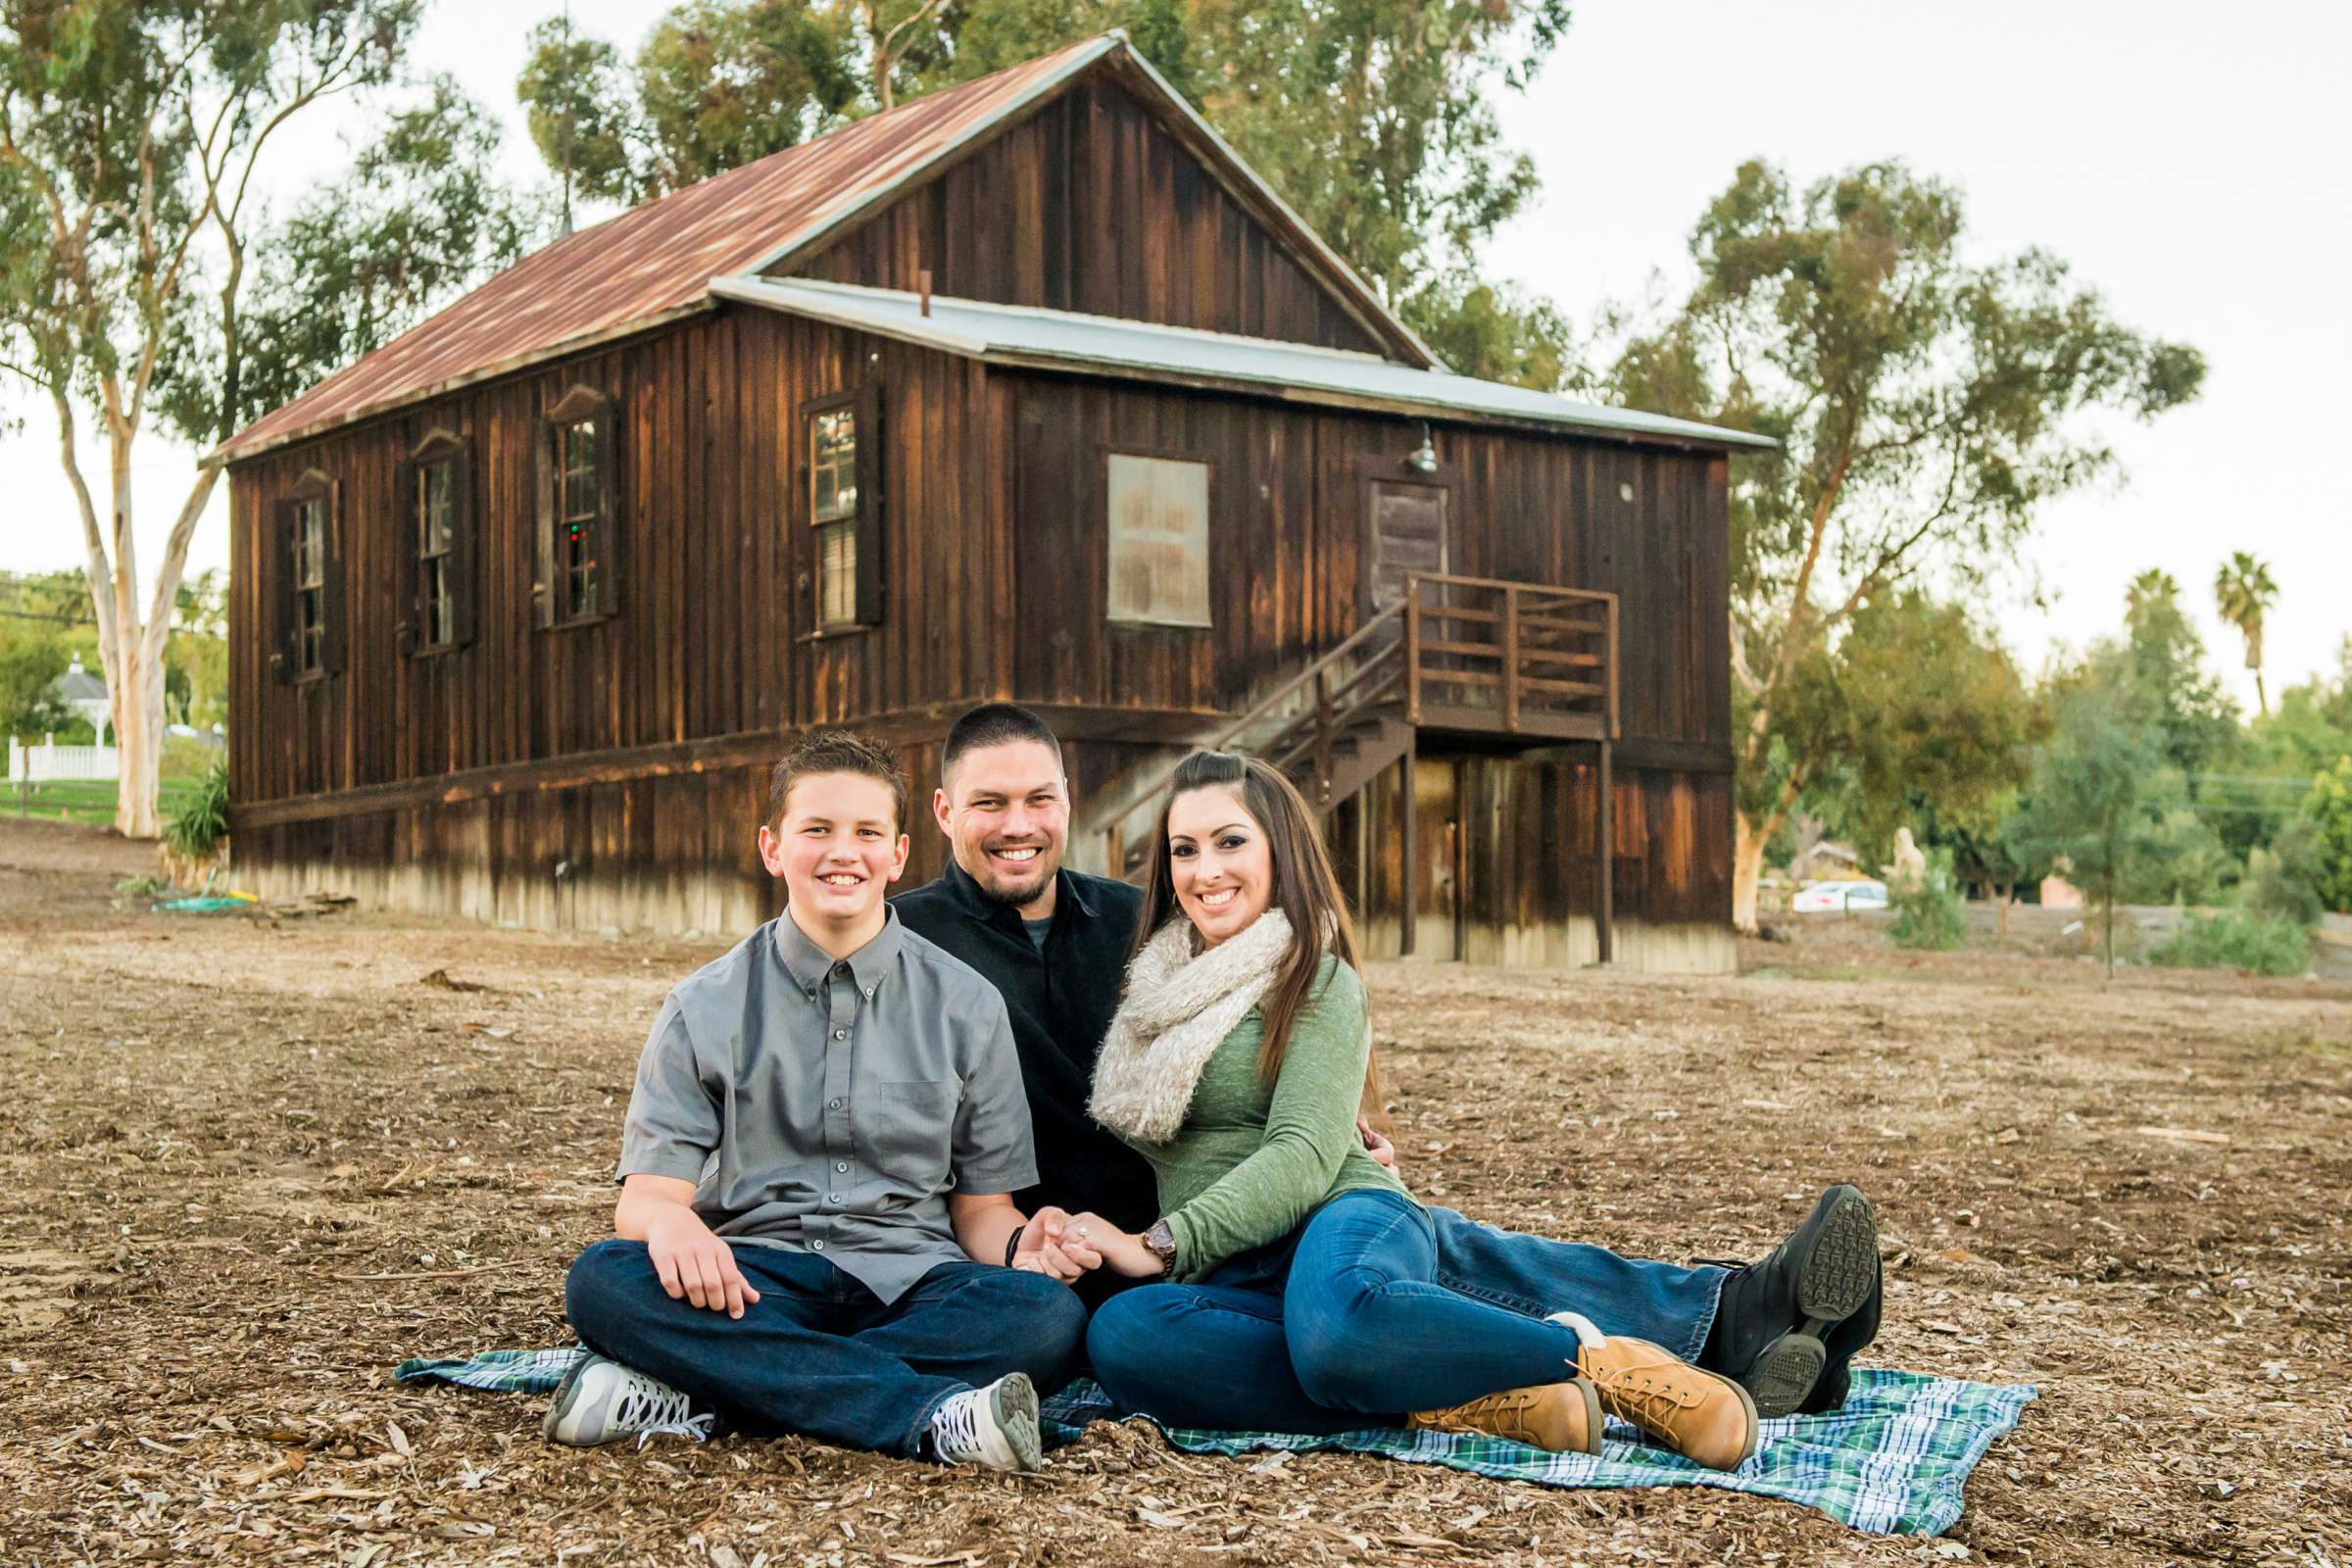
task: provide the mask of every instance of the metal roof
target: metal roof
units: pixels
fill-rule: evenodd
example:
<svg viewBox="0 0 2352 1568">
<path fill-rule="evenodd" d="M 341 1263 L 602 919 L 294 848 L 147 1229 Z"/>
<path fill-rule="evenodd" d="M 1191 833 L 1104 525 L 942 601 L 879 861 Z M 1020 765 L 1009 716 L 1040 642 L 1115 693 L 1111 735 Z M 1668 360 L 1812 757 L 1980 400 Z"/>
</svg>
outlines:
<svg viewBox="0 0 2352 1568">
<path fill-rule="evenodd" d="M 1113 31 L 1019 66 L 935 93 L 655 200 L 543 248 L 416 326 L 232 435 L 214 456 L 231 461 L 710 309 L 712 275 L 750 275 L 784 267 L 934 172 L 948 161 L 1102 62 L 1110 61 L 1122 83 L 1166 112 L 1170 125 L 1288 236 L 1362 318 L 1404 356 L 1436 364 L 1435 356 L 1131 46 L 1123 32 Z"/>
<path fill-rule="evenodd" d="M 806 280 L 718 276 L 709 284 L 712 294 L 996 364 L 1161 381 L 1431 418 L 1560 427 L 1617 436 L 1672 440 L 1712 447 L 1772 448 L 1770 438 L 1679 418 L 1573 401 L 1550 393 L 1390 362 L 1365 353 L 1051 310 L 933 297 L 926 312 L 913 293 Z"/>
<path fill-rule="evenodd" d="M 496 275 L 452 305 L 244 428 L 221 445 L 219 456 L 235 458 L 709 308 L 708 280 L 712 274 L 747 271 L 814 238 L 1125 44 L 1121 36 L 1103 35 L 997 74 L 930 95 L 676 191 L 555 242 Z"/>
</svg>

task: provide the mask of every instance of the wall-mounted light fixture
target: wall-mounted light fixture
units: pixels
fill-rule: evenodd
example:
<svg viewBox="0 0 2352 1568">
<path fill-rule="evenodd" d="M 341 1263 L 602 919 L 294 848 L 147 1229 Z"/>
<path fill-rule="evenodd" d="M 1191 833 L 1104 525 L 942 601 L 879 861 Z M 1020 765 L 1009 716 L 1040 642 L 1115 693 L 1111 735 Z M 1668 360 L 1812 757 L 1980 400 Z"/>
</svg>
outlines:
<svg viewBox="0 0 2352 1568">
<path fill-rule="evenodd" d="M 1435 449 L 1429 424 L 1425 419 L 1422 424 L 1422 442 L 1405 460 L 1407 466 L 1424 474 L 1434 473 L 1440 465 Z"/>
</svg>

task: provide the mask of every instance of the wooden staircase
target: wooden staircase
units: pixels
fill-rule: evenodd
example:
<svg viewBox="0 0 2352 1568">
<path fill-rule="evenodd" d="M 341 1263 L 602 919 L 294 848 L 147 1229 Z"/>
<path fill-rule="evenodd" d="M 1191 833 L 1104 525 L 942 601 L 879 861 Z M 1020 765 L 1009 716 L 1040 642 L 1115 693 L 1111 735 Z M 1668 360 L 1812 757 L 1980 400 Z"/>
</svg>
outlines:
<svg viewBox="0 0 2352 1568">
<path fill-rule="evenodd" d="M 1541 584 L 1439 574 L 1408 577 L 1402 597 L 1206 742 L 1207 748 L 1261 756 L 1288 775 L 1321 816 L 1396 766 L 1409 771 L 1425 735 L 1502 751 L 1590 742 L 1597 747 L 1601 906 L 1598 915 L 1599 957 L 1611 957 L 1609 778 L 1610 745 L 1618 738 L 1618 603 L 1615 595 Z M 1171 761 L 1135 771 L 1110 791 L 1104 807 L 1084 831 L 1102 834 L 1102 864 L 1130 878 L 1141 871 L 1162 799 L 1179 763 Z M 1413 950 L 1414 811 L 1400 814 L 1406 882 L 1400 920 L 1403 952 Z"/>
</svg>

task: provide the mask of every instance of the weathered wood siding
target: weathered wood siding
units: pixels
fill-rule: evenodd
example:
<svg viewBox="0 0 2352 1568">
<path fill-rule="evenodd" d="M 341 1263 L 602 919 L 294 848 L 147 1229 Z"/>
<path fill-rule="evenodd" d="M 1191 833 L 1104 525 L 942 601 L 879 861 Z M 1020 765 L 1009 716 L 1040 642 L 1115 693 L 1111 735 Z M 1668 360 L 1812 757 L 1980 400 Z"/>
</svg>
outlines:
<svg viewBox="0 0 2352 1568">
<path fill-rule="evenodd" d="M 791 271 L 823 280 L 915 291 L 925 270 L 937 295 L 1034 306 L 1378 353 L 1382 344 L 1266 225 L 1259 223 L 1138 100 L 1114 83 L 1095 78 L 1078 85 Z"/>
<path fill-rule="evenodd" d="M 989 519 L 999 514 L 977 366 L 765 312 L 732 312 L 239 465 L 232 476 L 232 793 L 244 805 L 944 703 L 1002 684 L 1009 672 L 998 583 L 1005 566 Z M 613 397 L 619 437 L 619 612 L 595 625 L 544 630 L 532 626 L 534 448 L 542 413 L 578 382 Z M 807 399 L 856 386 L 869 375 L 880 379 L 888 600 L 881 626 L 811 639 L 814 532 L 808 525 L 798 406 Z M 399 460 L 435 426 L 465 439 L 477 510 L 477 637 L 470 647 L 420 658 L 397 651 L 399 558 L 411 527 L 395 489 Z M 339 480 L 337 568 L 348 574 L 348 669 L 326 680 L 286 684 L 269 672 L 270 603 L 285 579 L 270 524 L 274 501 L 314 467 Z"/>
<path fill-rule="evenodd" d="M 1422 439 L 1418 421 L 1129 385 L 1000 373 L 991 384 L 1018 407 L 1011 553 L 1017 564 L 1013 687 L 1025 701 L 1105 708 L 1235 710 L 1358 626 L 1370 592 L 1364 574 L 1366 472 L 1412 480 L 1402 460 Z M 1729 751 L 1728 574 L 1721 456 L 1561 436 L 1434 425 L 1440 474 L 1453 485 L 1451 559 L 1455 573 L 1609 591 L 1620 595 L 1623 736 Z M 1114 624 L 1107 620 L 1106 454 L 1144 451 L 1209 464 L 1212 629 Z"/>
</svg>

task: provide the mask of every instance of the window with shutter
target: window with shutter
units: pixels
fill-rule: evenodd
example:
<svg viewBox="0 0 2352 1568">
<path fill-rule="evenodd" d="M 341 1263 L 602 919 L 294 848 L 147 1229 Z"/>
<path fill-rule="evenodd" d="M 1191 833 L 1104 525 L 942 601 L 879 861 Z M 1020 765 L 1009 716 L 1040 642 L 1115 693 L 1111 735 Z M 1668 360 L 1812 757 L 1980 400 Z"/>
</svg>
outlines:
<svg viewBox="0 0 2352 1568">
<path fill-rule="evenodd" d="M 538 575 L 534 587 L 538 625 L 552 627 L 592 623 L 616 612 L 619 597 L 616 439 L 612 400 L 591 388 L 577 385 L 546 413 L 540 451 Z"/>
<path fill-rule="evenodd" d="M 882 618 L 883 588 L 880 491 L 879 388 L 871 387 L 812 402 L 803 407 L 808 523 L 813 532 L 813 619 L 819 634 L 879 624 Z"/>
<path fill-rule="evenodd" d="M 337 484 L 325 474 L 316 469 L 306 472 L 276 508 L 277 562 L 284 587 L 278 597 L 278 635 L 270 665 L 280 679 L 298 681 L 320 678 L 341 668 L 343 641 L 340 551 L 338 547 Z"/>
<path fill-rule="evenodd" d="M 472 529 L 468 455 L 463 442 L 449 430 L 435 429 L 418 444 L 402 466 L 404 616 L 399 630 L 402 652 L 416 656 L 455 650 L 470 641 L 470 605 L 473 568 L 471 543 Z"/>
</svg>

